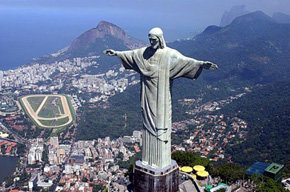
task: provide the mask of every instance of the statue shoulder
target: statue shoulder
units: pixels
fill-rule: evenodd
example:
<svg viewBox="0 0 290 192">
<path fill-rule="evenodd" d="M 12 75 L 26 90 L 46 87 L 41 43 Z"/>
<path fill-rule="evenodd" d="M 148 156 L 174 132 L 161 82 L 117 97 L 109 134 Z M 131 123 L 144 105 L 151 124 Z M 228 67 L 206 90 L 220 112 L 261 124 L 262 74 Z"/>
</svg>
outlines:
<svg viewBox="0 0 290 192">
<path fill-rule="evenodd" d="M 137 53 L 142 53 L 149 47 L 143 47 L 141 48 L 136 49 L 132 50 L 135 51 Z"/>
<path fill-rule="evenodd" d="M 176 55 L 180 53 L 178 51 L 174 49 L 169 47 L 166 47 L 162 49 L 164 49 L 164 52 L 166 52 L 166 54 L 171 55 Z"/>
</svg>

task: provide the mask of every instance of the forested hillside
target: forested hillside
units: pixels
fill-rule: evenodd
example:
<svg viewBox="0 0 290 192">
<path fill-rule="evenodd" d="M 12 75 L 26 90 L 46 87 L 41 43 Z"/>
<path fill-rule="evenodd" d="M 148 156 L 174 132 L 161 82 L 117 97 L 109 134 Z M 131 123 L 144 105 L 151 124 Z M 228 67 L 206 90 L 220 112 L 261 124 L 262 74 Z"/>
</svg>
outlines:
<svg viewBox="0 0 290 192">
<path fill-rule="evenodd" d="M 185 55 L 199 59 L 213 61 L 219 65 L 219 70 L 205 74 L 204 79 L 211 83 L 219 82 L 222 83 L 229 82 L 229 84 L 238 86 L 242 84 L 269 83 L 289 79 L 289 73 L 290 67 L 289 63 L 290 57 L 289 53 L 290 51 L 290 24 L 286 24 L 276 23 L 273 19 L 262 12 L 254 12 L 236 18 L 231 24 L 225 27 L 210 26 L 202 33 L 191 40 L 186 40 L 172 43 L 168 45 L 175 48 Z"/>
<path fill-rule="evenodd" d="M 219 113 L 222 113 L 228 116 L 236 116 L 248 122 L 248 132 L 247 139 L 242 143 L 233 145 L 227 148 L 226 152 L 232 155 L 234 161 L 246 165 L 248 165 L 256 161 L 276 162 L 285 164 L 289 172 L 290 162 L 290 152 L 289 143 L 290 127 L 289 129 L 290 121 L 290 82 L 280 82 L 273 84 L 259 87 L 252 92 L 228 105 L 222 109 Z"/>
<path fill-rule="evenodd" d="M 117 94 L 109 99 L 107 108 L 97 107 L 99 108 L 89 108 L 89 106 L 84 106 L 84 113 L 82 118 L 78 127 L 78 139 L 96 139 L 96 138 L 109 136 L 113 138 L 126 135 L 132 135 L 133 130 L 138 130 L 142 128 L 142 119 L 140 103 L 140 85 L 138 84 L 128 88 L 125 92 Z M 234 95 L 241 92 L 241 89 L 232 89 L 225 86 L 221 86 L 218 88 L 210 86 L 208 88 L 204 81 L 200 80 L 179 79 L 174 81 L 172 91 L 172 105 L 173 121 L 180 121 L 188 118 L 188 114 L 185 113 L 188 106 L 184 106 L 178 103 L 178 100 L 186 98 L 193 98 L 195 99 L 202 98 L 201 104 L 209 101 L 225 99 L 229 95 Z"/>
</svg>

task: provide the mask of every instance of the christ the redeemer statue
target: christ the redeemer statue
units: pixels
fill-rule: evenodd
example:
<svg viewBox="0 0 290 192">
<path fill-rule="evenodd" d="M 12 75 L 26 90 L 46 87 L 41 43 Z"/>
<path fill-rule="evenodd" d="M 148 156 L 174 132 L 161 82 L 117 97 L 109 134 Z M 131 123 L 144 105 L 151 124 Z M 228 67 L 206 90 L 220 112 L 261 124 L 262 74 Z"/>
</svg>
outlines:
<svg viewBox="0 0 290 192">
<path fill-rule="evenodd" d="M 110 49 L 105 50 L 104 53 L 110 56 L 118 56 L 126 69 L 132 69 L 140 74 L 141 84 L 141 107 L 143 118 L 142 147 L 143 145 L 142 156 L 142 164 L 151 166 L 153 168 L 163 168 L 171 164 L 171 128 L 172 124 L 171 93 L 171 85 L 173 80 L 180 77 L 195 79 L 200 75 L 203 69 L 209 69 L 213 70 L 218 68 L 217 65 L 207 61 L 201 61 L 184 56 L 176 50 L 167 47 L 164 39 L 162 30 L 159 28 L 154 28 L 150 30 L 148 35 L 151 46 L 133 50 L 125 51 L 117 51 Z"/>
</svg>

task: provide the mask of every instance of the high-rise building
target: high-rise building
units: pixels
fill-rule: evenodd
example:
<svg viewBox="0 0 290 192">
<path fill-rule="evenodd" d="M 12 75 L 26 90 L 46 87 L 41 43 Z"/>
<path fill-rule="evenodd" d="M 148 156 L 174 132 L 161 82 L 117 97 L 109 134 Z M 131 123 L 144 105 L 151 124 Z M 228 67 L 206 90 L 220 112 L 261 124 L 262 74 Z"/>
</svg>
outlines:
<svg viewBox="0 0 290 192">
<path fill-rule="evenodd" d="M 35 164 L 36 160 L 35 159 L 35 153 L 29 153 L 28 156 L 28 164 L 31 164 L 29 165 L 34 164 Z"/>
<path fill-rule="evenodd" d="M 58 148 L 59 146 L 59 144 L 58 137 L 51 137 L 50 140 L 50 145 L 54 148 Z"/>
<path fill-rule="evenodd" d="M 35 153 L 35 157 L 36 161 L 42 161 L 42 152 L 44 152 L 40 149 L 36 149 Z"/>
</svg>

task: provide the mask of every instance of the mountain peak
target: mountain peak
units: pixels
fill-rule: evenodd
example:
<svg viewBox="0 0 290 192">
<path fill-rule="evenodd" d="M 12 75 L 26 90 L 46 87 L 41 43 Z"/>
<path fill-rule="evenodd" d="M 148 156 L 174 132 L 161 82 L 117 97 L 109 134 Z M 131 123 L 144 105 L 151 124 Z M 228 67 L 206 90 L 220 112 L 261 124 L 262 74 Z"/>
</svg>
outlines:
<svg viewBox="0 0 290 192">
<path fill-rule="evenodd" d="M 252 12 L 241 16 L 236 18 L 236 19 L 233 20 L 232 24 L 238 24 L 249 23 L 247 24 L 254 22 L 264 22 L 262 23 L 274 22 L 274 20 L 269 16 L 264 13 L 265 12 L 259 11 L 254 11 L 256 12 Z"/>
<path fill-rule="evenodd" d="M 117 26 L 107 21 L 103 20 L 102 20 L 98 23 L 98 27 L 100 24 L 100 26 L 105 25 L 110 25 Z"/>
<path fill-rule="evenodd" d="M 124 39 L 126 35 L 124 31 L 119 27 L 109 22 L 105 21 L 100 21 L 97 26 L 97 27 L 92 30 L 97 30 L 96 37 L 98 38 L 102 38 L 107 35 L 110 35 L 115 37 L 119 39 Z"/>
<path fill-rule="evenodd" d="M 220 24 L 221 27 L 223 27 L 230 24 L 234 19 L 240 16 L 247 14 L 248 12 L 245 7 L 245 5 L 238 5 L 240 6 L 235 6 L 230 9 L 229 11 L 225 11 L 222 17 Z"/>
<path fill-rule="evenodd" d="M 134 38 L 127 35 L 124 30 L 119 27 L 118 26 L 106 21 L 100 21 L 96 27 L 89 30 L 85 32 L 75 39 L 69 46 L 54 54 L 55 57 L 59 56 L 62 58 L 75 57 L 91 55 L 101 55 L 104 49 L 111 48 L 119 50 L 123 50 L 139 48 L 146 45 L 144 43 Z"/>
<path fill-rule="evenodd" d="M 97 28 L 108 27 L 114 27 L 119 28 L 119 27 L 107 21 L 101 20 L 103 21 L 101 21 L 98 23 Z"/>
</svg>

